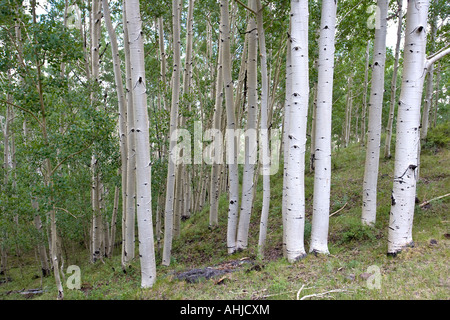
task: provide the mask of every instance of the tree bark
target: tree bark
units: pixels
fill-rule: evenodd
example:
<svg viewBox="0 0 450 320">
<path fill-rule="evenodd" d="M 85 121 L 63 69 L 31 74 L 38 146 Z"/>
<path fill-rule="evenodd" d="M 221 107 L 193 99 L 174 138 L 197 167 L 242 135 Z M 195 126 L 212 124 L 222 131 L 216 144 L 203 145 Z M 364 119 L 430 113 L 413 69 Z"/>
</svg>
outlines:
<svg viewBox="0 0 450 320">
<path fill-rule="evenodd" d="M 397 84 L 397 79 L 399 63 L 400 46 L 402 34 L 403 16 L 402 4 L 402 0 L 397 1 L 398 5 L 398 16 L 397 39 L 395 51 L 394 64 L 393 74 L 391 82 L 391 88 L 390 105 L 388 123 L 386 129 L 386 137 L 384 155 L 385 158 L 391 158 L 391 146 L 392 136 L 393 124 L 395 113 L 396 98 Z"/>
<path fill-rule="evenodd" d="M 335 44 L 335 38 L 337 1 L 323 1 L 322 8 L 319 47 L 319 59 L 317 93 L 316 125 L 315 142 L 315 163 L 313 209 L 310 252 L 314 252 L 328 254 L 328 242 L 329 216 L 331 179 L 331 131 L 334 64 Z"/>
<path fill-rule="evenodd" d="M 141 268 L 141 287 L 146 288 L 151 287 L 156 279 L 156 267 L 154 247 L 152 216 L 151 189 L 151 168 L 149 134 L 149 124 L 147 106 L 147 96 L 145 72 L 144 49 L 142 22 L 140 12 L 139 0 L 127 0 L 126 5 L 128 32 L 128 37 L 130 44 L 130 51 L 131 73 L 133 86 L 132 91 L 135 116 L 134 122 L 136 133 L 136 187 L 139 252 Z"/>
<path fill-rule="evenodd" d="M 221 33 L 223 72 L 226 111 L 227 117 L 227 150 L 226 148 L 229 179 L 229 204 L 228 213 L 227 236 L 227 250 L 229 254 L 235 253 L 237 247 L 236 238 L 238 218 L 239 200 L 239 185 L 238 174 L 237 151 L 237 142 L 234 134 L 237 128 L 236 117 L 233 101 L 233 83 L 231 73 L 230 33 L 228 0 L 220 0 L 221 18 Z"/>
<path fill-rule="evenodd" d="M 214 148 L 213 162 L 211 166 L 211 180 L 210 199 L 210 203 L 209 226 L 213 228 L 218 226 L 218 208 L 220 192 L 220 184 L 221 176 L 220 169 L 223 159 L 222 150 L 218 150 Z M 222 59 L 222 51 L 220 47 L 220 41 L 219 44 L 219 54 L 217 66 L 216 79 L 216 94 L 214 114 L 214 118 L 213 129 L 220 134 L 221 130 L 222 109 L 223 109 L 222 102 L 223 104 L 223 92 L 224 88 L 223 84 Z M 220 152 L 221 156 L 220 157 L 215 153 Z M 220 161 L 217 163 L 218 157 Z"/>
<path fill-rule="evenodd" d="M 377 186 L 379 162 L 380 150 L 381 126 L 382 112 L 384 89 L 384 81 L 386 54 L 386 38 L 387 24 L 388 0 L 377 0 L 377 6 L 379 9 L 377 12 L 379 23 L 379 28 L 376 28 L 375 33 L 374 51 L 373 58 L 371 91 L 369 105 L 369 116 L 368 133 L 366 154 L 365 171 L 363 185 L 363 198 L 362 215 L 361 220 L 364 225 L 374 225 L 376 220 L 377 202 Z"/>
<path fill-rule="evenodd" d="M 307 116 L 309 90 L 308 61 L 308 1 L 304 0 L 291 0 L 291 30 L 292 94 L 292 100 L 290 108 L 288 139 L 288 156 L 286 178 L 287 201 L 286 222 L 286 246 L 287 258 L 289 262 L 294 262 L 304 257 L 306 254 L 304 247 L 305 203 L 305 193 L 304 184 L 305 162 L 306 140 Z"/>
<path fill-rule="evenodd" d="M 175 177 L 176 167 L 173 160 L 174 156 L 173 153 L 178 139 L 172 135 L 176 132 L 177 126 L 179 104 L 180 86 L 180 69 L 181 65 L 180 46 L 180 17 L 181 5 L 178 0 L 172 0 L 172 19 L 173 29 L 172 33 L 173 39 L 173 63 L 172 86 L 172 102 L 170 116 L 170 142 L 168 158 L 168 164 L 167 179 L 164 230 L 164 238 L 163 259 L 162 264 L 166 266 L 170 265 L 173 235 L 174 207 L 175 185 Z"/>
<path fill-rule="evenodd" d="M 125 63 L 126 72 L 127 124 L 127 173 L 126 196 L 125 202 L 126 210 L 125 219 L 123 222 L 123 236 L 122 267 L 125 268 L 135 256 L 135 226 L 136 204 L 136 140 L 135 117 L 133 89 L 131 62 L 130 43 L 128 28 L 128 23 L 129 19 L 126 5 L 124 5 L 123 10 L 124 41 Z"/>
<path fill-rule="evenodd" d="M 398 111 L 395 154 L 394 177 L 392 196 L 392 204 L 390 214 L 388 241 L 388 254 L 395 255 L 405 247 L 413 245 L 412 232 L 416 190 L 417 149 L 419 143 L 420 107 L 423 89 L 426 46 L 426 31 L 429 0 L 409 0 L 407 11 L 405 37 L 403 75 Z"/>
<path fill-rule="evenodd" d="M 248 94 L 247 117 L 247 122 L 245 142 L 245 159 L 243 167 L 242 190 L 242 195 L 237 236 L 237 250 L 246 250 L 248 243 L 248 238 L 250 219 L 253 206 L 253 196 L 255 168 L 257 153 L 256 139 L 257 125 L 257 65 L 258 43 L 258 36 L 255 18 L 250 14 L 247 29 L 248 39 L 247 82 Z M 249 1 L 249 7 L 255 10 L 255 0 Z"/>
<path fill-rule="evenodd" d="M 263 177 L 263 198 L 261 214 L 258 247 L 258 253 L 262 258 L 264 255 L 264 250 L 267 234 L 267 229 L 270 201 L 270 166 L 271 168 L 269 149 L 269 141 L 268 120 L 269 112 L 268 108 L 269 88 L 269 78 L 267 68 L 267 59 L 265 33 L 263 23 L 263 8 L 260 0 L 256 0 L 256 4 L 255 8 L 257 12 L 257 19 L 258 36 L 261 61 L 261 103 L 260 126 L 260 156 L 261 154 L 260 162 L 262 169 L 261 173 Z M 253 188 L 256 192 L 256 187 Z"/>
<path fill-rule="evenodd" d="M 368 40 L 367 43 L 366 51 L 365 56 L 366 61 L 365 72 L 364 80 L 363 103 L 362 109 L 361 124 L 361 135 L 360 142 L 361 146 L 365 146 L 366 142 L 366 126 L 367 104 L 367 98 L 369 70 L 370 45 L 370 40 Z"/>
<path fill-rule="evenodd" d="M 116 90 L 118 100 L 119 130 L 119 137 L 121 160 L 121 173 L 122 195 L 122 215 L 126 216 L 127 167 L 127 158 L 128 154 L 127 139 L 127 107 L 125 93 L 122 78 L 122 72 L 120 66 L 121 64 L 118 47 L 117 38 L 112 24 L 110 10 L 108 0 L 102 0 L 102 4 L 104 15 L 105 23 L 111 43 L 114 75 Z M 116 224 L 114 219 L 111 225 L 111 236 L 114 242 Z M 109 255 L 112 255 L 112 251 L 113 245 L 112 245 Z M 118 207 L 115 205 L 115 211 L 117 214 Z"/>
</svg>

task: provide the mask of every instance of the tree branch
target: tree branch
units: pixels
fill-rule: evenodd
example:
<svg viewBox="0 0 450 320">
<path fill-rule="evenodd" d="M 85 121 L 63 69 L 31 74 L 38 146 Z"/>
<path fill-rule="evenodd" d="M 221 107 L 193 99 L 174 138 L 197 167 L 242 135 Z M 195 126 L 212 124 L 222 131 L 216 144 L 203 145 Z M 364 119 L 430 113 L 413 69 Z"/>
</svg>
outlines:
<svg viewBox="0 0 450 320">
<path fill-rule="evenodd" d="M 450 193 L 447 193 L 447 194 L 431 199 L 420 204 L 419 207 L 421 208 L 427 205 L 432 201 L 433 201 L 444 198 L 450 196 Z"/>
<path fill-rule="evenodd" d="M 57 169 L 66 161 L 70 158 L 71 158 L 83 152 L 92 146 L 93 142 L 92 142 L 89 144 L 84 148 L 76 152 L 71 154 L 66 157 L 56 165 L 53 169 L 50 174 L 51 177 Z"/>
<path fill-rule="evenodd" d="M 237 3 L 252 13 L 256 15 L 258 13 L 256 12 L 252 9 L 243 3 L 239 0 L 233 0 Z"/>
<path fill-rule="evenodd" d="M 78 219 L 78 217 L 73 214 L 66 209 L 58 207 L 54 207 L 54 209 L 59 210 L 61 210 L 69 214 L 76 219 Z"/>
<path fill-rule="evenodd" d="M 343 206 L 344 207 L 342 207 L 336 211 L 330 214 L 329 217 L 330 217 L 336 214 L 344 209 L 348 203 L 347 201 Z"/>
<path fill-rule="evenodd" d="M 36 115 L 32 112 L 31 111 L 17 105 L 6 100 L 0 99 L 0 103 L 1 102 L 5 103 L 11 106 L 19 109 L 31 115 L 38 123 L 41 128 L 42 128 L 42 123 Z"/>
<path fill-rule="evenodd" d="M 425 66 L 426 69 L 429 69 L 431 65 L 445 56 L 449 54 L 450 54 L 450 45 L 448 45 L 448 46 L 440 50 L 435 54 L 432 56 L 428 58 L 427 58 Z"/>
</svg>

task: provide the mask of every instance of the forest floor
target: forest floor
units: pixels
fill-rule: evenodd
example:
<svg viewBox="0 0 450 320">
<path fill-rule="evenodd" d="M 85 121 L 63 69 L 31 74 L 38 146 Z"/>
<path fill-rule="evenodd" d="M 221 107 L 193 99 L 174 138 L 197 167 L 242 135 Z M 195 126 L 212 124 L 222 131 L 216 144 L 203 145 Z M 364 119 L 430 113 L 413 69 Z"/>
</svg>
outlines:
<svg viewBox="0 0 450 320">
<path fill-rule="evenodd" d="M 406 249 L 395 258 L 387 256 L 387 240 L 394 160 L 381 158 L 378 187 L 378 206 L 377 221 L 374 228 L 363 227 L 360 222 L 362 199 L 361 195 L 365 156 L 364 149 L 357 144 L 335 151 L 332 158 L 331 213 L 344 208 L 330 218 L 329 243 L 330 255 L 311 255 L 292 265 L 282 256 L 282 225 L 281 216 L 282 176 L 281 172 L 271 177 L 271 203 L 265 258 L 256 257 L 262 194 L 261 178 L 259 182 L 251 222 L 249 245 L 248 251 L 228 255 L 226 251 L 226 219 L 227 205 L 226 194 L 220 198 L 220 226 L 212 230 L 208 228 L 208 207 L 183 222 L 180 238 L 174 240 L 171 265 L 167 267 L 160 265 L 161 253 L 157 252 L 157 281 L 152 289 L 140 289 L 139 260 L 134 261 L 126 271 L 122 271 L 120 261 L 120 246 L 116 247 L 114 256 L 96 264 L 88 263 L 88 253 L 74 245 L 68 249 L 64 269 L 71 265 L 78 265 L 81 270 L 81 290 L 70 290 L 65 287 L 65 300 L 133 299 L 202 300 L 266 299 L 287 300 L 306 298 L 315 299 L 450 299 L 450 197 L 432 201 L 427 205 L 420 207 L 421 203 L 450 192 L 450 151 L 448 139 L 437 131 L 429 136 L 438 138 L 426 144 L 422 151 L 420 177 L 417 187 L 417 201 L 413 231 L 414 247 Z M 0 277 L 0 299 L 56 299 L 56 290 L 53 277 L 41 278 L 34 253 L 20 257 L 20 261 L 10 261 L 15 267 L 10 269 L 8 275 Z M 314 174 L 307 172 L 306 177 L 306 207 L 305 246 L 308 251 L 311 225 Z M 42 291 L 24 293 L 28 289 L 42 289 Z"/>
</svg>

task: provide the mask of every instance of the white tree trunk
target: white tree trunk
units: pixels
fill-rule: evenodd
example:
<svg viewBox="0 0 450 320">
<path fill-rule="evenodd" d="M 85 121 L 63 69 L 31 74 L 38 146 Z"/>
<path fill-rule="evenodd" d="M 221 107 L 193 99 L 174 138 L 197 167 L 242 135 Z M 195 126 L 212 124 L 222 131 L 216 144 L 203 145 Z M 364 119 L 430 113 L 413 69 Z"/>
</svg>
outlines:
<svg viewBox="0 0 450 320">
<path fill-rule="evenodd" d="M 122 79 L 122 72 L 120 66 L 121 64 L 118 47 L 117 38 L 112 24 L 110 10 L 108 0 L 102 0 L 102 5 L 104 14 L 105 24 L 110 38 L 113 62 L 114 73 L 117 97 L 118 97 L 119 117 L 119 138 L 121 158 L 121 172 L 122 194 L 122 215 L 126 216 L 126 197 L 127 175 L 127 157 L 128 153 L 127 142 L 127 111 L 126 99 Z M 115 221 L 111 227 L 114 228 L 114 232 L 110 232 L 113 239 L 115 238 Z M 108 254 L 111 255 L 112 251 Z"/>
<path fill-rule="evenodd" d="M 387 24 L 388 0 L 378 0 L 377 3 L 377 18 L 379 22 L 375 31 L 374 53 L 373 56 L 371 91 L 369 105 L 369 116 L 365 171 L 363 183 L 363 192 L 362 223 L 365 225 L 374 225 L 376 220 L 377 202 L 377 186 L 379 162 L 380 150 L 381 125 L 384 87 L 385 62 L 386 58 L 386 38 Z"/>
<path fill-rule="evenodd" d="M 413 244 L 412 233 L 413 218 L 415 205 L 416 185 L 417 152 L 419 143 L 420 107 L 423 89 L 426 47 L 426 37 L 427 17 L 429 4 L 429 0 L 409 0 L 407 9 L 404 52 L 403 76 L 398 110 L 396 140 L 393 189 L 392 194 L 392 204 L 390 214 L 388 242 L 388 254 L 395 255 L 405 247 Z"/>
<path fill-rule="evenodd" d="M 251 134 L 246 138 L 245 145 L 245 161 L 243 166 L 242 193 L 239 221 L 237 237 L 237 249 L 242 250 L 246 249 L 248 244 L 248 237 L 250 220 L 253 206 L 254 192 L 255 161 L 257 153 L 256 136 L 251 133 L 256 133 L 257 127 L 257 68 L 258 36 L 255 18 L 249 14 L 247 31 L 248 33 L 248 50 L 247 73 L 248 80 L 247 83 L 248 96 L 247 113 L 247 123 L 246 132 Z M 255 0 L 250 0 L 249 7 L 255 9 Z"/>
<path fill-rule="evenodd" d="M 181 61 L 180 50 L 180 16 L 181 6 L 179 0 L 172 0 L 172 16 L 173 30 L 172 34 L 173 44 L 173 63 L 172 86 L 172 102 L 170 116 L 170 142 L 168 158 L 168 167 L 167 178 L 166 197 L 164 227 L 164 238 L 163 259 L 162 264 L 166 266 L 170 265 L 171 254 L 173 235 L 174 205 L 175 187 L 175 173 L 176 169 L 172 154 L 173 154 L 177 141 L 172 135 L 175 131 L 177 127 L 178 113 L 179 105 Z"/>
<path fill-rule="evenodd" d="M 123 9 L 124 40 L 125 44 L 124 46 L 126 74 L 127 120 L 127 174 L 125 207 L 126 205 L 126 213 L 124 217 L 124 222 L 123 226 L 124 230 L 123 251 L 123 259 L 122 263 L 124 268 L 135 256 L 135 231 L 136 199 L 136 140 L 134 101 L 132 92 L 134 84 L 132 78 L 130 46 L 128 27 L 128 19 L 129 21 L 126 4 Z"/>
<path fill-rule="evenodd" d="M 237 250 L 236 240 L 239 203 L 239 184 L 238 175 L 237 152 L 237 139 L 234 138 L 234 133 L 237 127 L 236 121 L 236 117 L 233 100 L 233 83 L 231 73 L 230 33 L 228 0 L 220 0 L 221 16 L 221 40 L 222 48 L 223 76 L 225 92 L 225 99 L 227 119 L 227 132 L 231 133 L 228 137 L 233 137 L 233 141 L 227 140 L 229 147 L 227 150 L 227 160 L 229 172 L 229 206 L 228 213 L 227 236 L 227 250 L 230 255 Z"/>
<path fill-rule="evenodd" d="M 282 206 L 282 212 L 283 234 L 283 256 L 287 258 L 286 245 L 286 215 L 288 199 L 287 184 L 287 167 L 289 152 L 288 146 L 289 142 L 288 136 L 289 130 L 290 109 L 292 97 L 292 76 L 291 53 L 291 39 L 288 35 L 288 42 L 286 50 L 286 58 L 285 101 L 284 105 L 283 126 L 283 144 L 283 183 Z M 290 35 L 290 28 L 289 33 Z"/>
<path fill-rule="evenodd" d="M 393 74 L 391 82 L 391 87 L 390 106 L 388 122 L 386 129 L 386 136 L 384 156 L 386 158 L 391 158 L 391 147 L 393 124 L 395 112 L 396 99 L 397 83 L 397 79 L 399 63 L 400 46 L 401 42 L 402 32 L 403 19 L 402 0 L 398 0 L 398 15 L 397 38 L 396 47 L 395 51 L 394 64 Z"/>
<path fill-rule="evenodd" d="M 140 12 L 139 0 L 127 0 L 126 5 L 128 32 L 128 36 L 130 44 L 130 51 L 131 73 L 133 86 L 132 91 L 135 115 L 136 145 L 136 185 L 139 252 L 141 268 L 141 286 L 144 288 L 151 287 L 156 279 L 156 268 L 154 248 L 151 196 L 151 168 L 149 134 L 149 124 L 147 106 L 147 100 L 145 76 L 144 47 L 142 24 Z"/>
<path fill-rule="evenodd" d="M 420 137 L 421 141 L 425 140 L 427 136 L 429 125 L 429 117 L 432 104 L 433 85 L 434 67 L 432 63 L 428 69 L 427 75 L 425 99 L 423 107 L 422 118 L 421 122 Z M 436 16 L 434 16 L 430 24 L 431 31 L 430 35 L 429 43 L 432 44 L 430 52 L 432 55 L 434 52 L 434 44 L 436 36 L 437 31 L 436 22 Z"/>
<path fill-rule="evenodd" d="M 269 143 L 268 118 L 269 78 L 267 68 L 267 59 L 265 35 L 263 23 L 263 8 L 260 0 L 256 0 L 257 22 L 258 34 L 261 62 L 261 106 L 260 129 L 260 163 L 262 168 L 263 182 L 263 198 L 260 225 L 260 231 L 258 243 L 258 253 L 262 258 L 264 255 L 264 249 L 267 233 L 267 227 L 270 202 L 270 166 Z"/>
<path fill-rule="evenodd" d="M 216 152 L 220 152 L 222 156 L 219 162 L 214 161 L 211 166 L 211 179 L 210 200 L 209 227 L 217 227 L 219 223 L 218 222 L 218 208 L 220 192 L 220 169 L 223 159 L 223 155 L 221 150 L 214 149 L 213 159 L 217 160 L 218 158 Z M 221 128 L 223 93 L 224 88 L 223 84 L 222 61 L 220 43 L 219 44 L 219 48 L 217 68 L 216 85 L 216 93 L 214 115 L 213 129 L 217 132 L 221 132 Z"/>
<path fill-rule="evenodd" d="M 332 109 L 333 86 L 336 20 L 337 2 L 333 1 L 323 1 L 322 8 L 319 47 L 319 55 L 316 116 L 315 149 L 315 164 L 313 210 L 310 252 L 329 253 L 327 241 L 328 241 L 329 217 L 331 178 L 331 131 Z"/>
<path fill-rule="evenodd" d="M 365 56 L 366 63 L 365 70 L 364 85 L 363 98 L 362 113 L 361 120 L 361 131 L 360 144 L 365 147 L 366 139 L 366 125 L 367 103 L 367 95 L 368 87 L 369 67 L 370 45 L 370 40 L 368 40 L 367 43 L 366 51 Z"/>
<path fill-rule="evenodd" d="M 286 220 L 286 246 L 287 258 L 289 262 L 297 261 L 306 255 L 304 247 L 305 203 L 305 196 L 304 183 L 307 116 L 309 90 L 308 61 L 308 1 L 304 0 L 291 0 L 291 41 L 292 83 L 292 101 L 290 106 L 288 140 L 288 156 L 286 178 L 287 203 Z"/>
<path fill-rule="evenodd" d="M 92 202 L 93 214 L 92 225 L 93 229 L 92 242 L 92 262 L 96 262 L 101 256 L 101 232 L 102 226 L 99 199 L 99 176 L 97 159 L 94 153 L 91 160 L 92 174 L 93 174 L 92 179 L 93 184 L 92 191 Z M 91 58 L 92 80 L 97 84 L 99 81 L 99 72 L 100 74 L 99 59 L 100 40 L 101 32 L 101 19 L 102 15 L 101 10 L 101 4 L 100 0 L 92 0 L 91 21 Z M 91 90 L 91 102 L 93 106 L 96 100 L 94 90 Z"/>
<path fill-rule="evenodd" d="M 392 202 L 390 214 L 388 241 L 388 255 L 395 255 L 405 247 L 413 245 L 412 231 L 415 203 L 418 161 L 418 149 L 420 142 L 420 112 L 425 74 L 432 64 L 441 58 L 450 53 L 449 48 L 426 60 L 426 53 L 427 20 L 429 5 L 429 0 L 410 0 L 408 4 L 405 35 L 403 77 L 398 111 L 396 141 Z"/>
</svg>

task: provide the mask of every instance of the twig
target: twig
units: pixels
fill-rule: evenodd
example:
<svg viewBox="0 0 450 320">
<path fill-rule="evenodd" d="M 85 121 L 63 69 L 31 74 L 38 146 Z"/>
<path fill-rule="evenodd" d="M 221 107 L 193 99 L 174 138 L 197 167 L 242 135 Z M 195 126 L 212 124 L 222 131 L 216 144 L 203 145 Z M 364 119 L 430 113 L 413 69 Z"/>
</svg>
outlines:
<svg viewBox="0 0 450 320">
<path fill-rule="evenodd" d="M 256 15 L 258 13 L 256 12 L 252 9 L 243 3 L 239 0 L 233 0 L 237 3 L 242 6 L 249 11 Z"/>
<path fill-rule="evenodd" d="M 342 207 L 336 211 L 329 215 L 329 217 L 330 217 L 338 213 L 344 209 L 348 203 L 349 202 L 346 202 L 343 207 Z"/>
<path fill-rule="evenodd" d="M 53 169 L 50 174 L 50 176 L 54 174 L 54 173 L 64 162 L 70 158 L 71 158 L 81 153 L 86 150 L 92 146 L 93 142 L 90 143 L 90 144 L 86 146 L 82 149 L 74 153 L 69 155 L 57 164 Z"/>
<path fill-rule="evenodd" d="M 66 209 L 59 207 L 54 207 L 54 209 L 59 210 L 61 210 L 69 214 L 75 218 L 76 219 L 78 219 L 78 217 L 73 214 Z"/>
<path fill-rule="evenodd" d="M 447 194 L 434 198 L 424 202 L 418 206 L 421 208 L 428 204 L 432 201 L 433 201 L 444 198 L 448 196 L 450 196 L 450 193 L 447 193 Z"/>
<path fill-rule="evenodd" d="M 296 296 L 297 300 L 301 300 L 299 298 L 300 294 L 303 289 L 305 285 L 301 285 L 303 286 L 297 291 L 297 295 Z"/>
<path fill-rule="evenodd" d="M 298 300 L 304 300 L 308 298 L 315 297 L 321 297 L 327 294 L 335 292 L 347 292 L 347 290 L 341 289 L 336 289 L 328 291 L 321 293 L 308 295 L 304 296 L 300 299 Z"/>
</svg>

